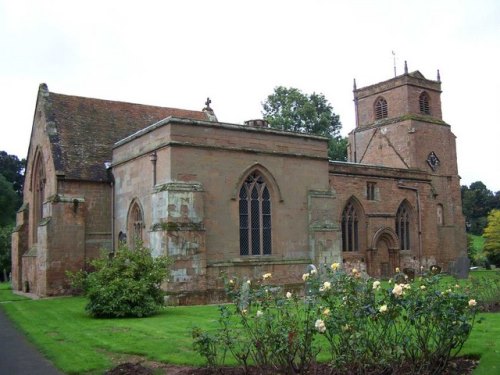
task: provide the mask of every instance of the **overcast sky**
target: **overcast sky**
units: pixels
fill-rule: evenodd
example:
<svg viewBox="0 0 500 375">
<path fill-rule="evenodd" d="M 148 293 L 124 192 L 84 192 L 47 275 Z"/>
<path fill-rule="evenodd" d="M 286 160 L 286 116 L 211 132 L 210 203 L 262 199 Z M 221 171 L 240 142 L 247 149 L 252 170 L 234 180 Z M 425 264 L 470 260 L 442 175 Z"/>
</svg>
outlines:
<svg viewBox="0 0 500 375">
<path fill-rule="evenodd" d="M 436 79 L 437 69 L 441 72 L 443 117 L 457 137 L 459 172 L 465 185 L 481 179 L 491 191 L 500 191 L 500 0 L 340 1 L 329 0 L 279 1 L 268 0 L 236 1 L 200 0 L 166 1 L 52 1 L 0 0 L 0 116 L 1 120 L 0 149 L 24 159 L 27 155 L 37 91 L 40 83 L 46 82 L 51 92 L 187 109 L 202 109 L 208 95 L 219 121 L 234 123 L 261 117 L 261 102 L 279 85 L 296 87 L 307 93 L 323 93 L 340 116 L 345 136 L 354 126 L 353 81 L 356 77 L 358 88 L 394 77 L 393 50 L 396 58 L 397 74 L 402 74 L 405 59 L 410 71 L 418 70 L 427 78 Z"/>
</svg>

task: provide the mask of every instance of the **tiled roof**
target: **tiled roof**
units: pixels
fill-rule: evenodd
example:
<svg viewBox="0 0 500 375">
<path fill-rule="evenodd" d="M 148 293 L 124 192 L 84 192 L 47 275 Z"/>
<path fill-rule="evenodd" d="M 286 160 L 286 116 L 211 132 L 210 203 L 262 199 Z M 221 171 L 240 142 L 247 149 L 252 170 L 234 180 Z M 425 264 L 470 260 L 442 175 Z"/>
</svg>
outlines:
<svg viewBox="0 0 500 375">
<path fill-rule="evenodd" d="M 108 177 L 104 163 L 112 160 L 112 148 L 114 143 L 145 127 L 170 116 L 200 120 L 208 120 L 207 115 L 201 111 L 194 111 L 121 102 L 65 95 L 46 92 L 44 96 L 46 117 L 49 122 L 49 134 L 55 168 L 58 173 L 63 173 L 66 179 L 70 179 L 90 181 L 107 181 Z"/>
</svg>

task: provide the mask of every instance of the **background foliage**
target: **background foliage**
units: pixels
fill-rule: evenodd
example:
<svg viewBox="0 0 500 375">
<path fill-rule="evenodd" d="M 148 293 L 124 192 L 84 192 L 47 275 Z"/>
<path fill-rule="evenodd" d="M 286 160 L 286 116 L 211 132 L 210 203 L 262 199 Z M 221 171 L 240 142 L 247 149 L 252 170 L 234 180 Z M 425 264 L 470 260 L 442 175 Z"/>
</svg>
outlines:
<svg viewBox="0 0 500 375">
<path fill-rule="evenodd" d="M 324 95 L 315 93 L 309 94 L 304 94 L 298 89 L 278 86 L 270 96 L 262 103 L 263 109 L 262 114 L 272 128 L 301 133 L 323 136 L 329 139 L 328 155 L 331 160 L 336 160 L 345 161 L 347 157 L 347 139 L 340 137 L 340 130 L 342 126 L 339 116 L 333 112 L 333 108 Z"/>
<path fill-rule="evenodd" d="M 487 256 L 491 263 L 495 264 L 496 266 L 500 266 L 500 209 L 494 209 L 489 213 L 487 225 L 485 229 L 483 235 L 485 239 L 484 245 L 484 249 Z"/>
<path fill-rule="evenodd" d="M 468 232 L 475 235 L 482 235 L 487 223 L 487 217 L 489 212 L 495 208 L 500 209 L 500 191 L 494 193 L 487 188 L 481 181 L 476 181 L 469 186 L 461 185 L 461 189 L 463 212 L 466 218 L 467 228 Z"/>
<path fill-rule="evenodd" d="M 22 203 L 24 180 L 25 160 L 19 160 L 17 156 L 11 155 L 4 151 L 0 151 L 0 280 L 5 281 L 7 275 L 9 275 L 11 268 L 11 233 L 15 223 L 15 218 L 16 212 Z"/>
</svg>

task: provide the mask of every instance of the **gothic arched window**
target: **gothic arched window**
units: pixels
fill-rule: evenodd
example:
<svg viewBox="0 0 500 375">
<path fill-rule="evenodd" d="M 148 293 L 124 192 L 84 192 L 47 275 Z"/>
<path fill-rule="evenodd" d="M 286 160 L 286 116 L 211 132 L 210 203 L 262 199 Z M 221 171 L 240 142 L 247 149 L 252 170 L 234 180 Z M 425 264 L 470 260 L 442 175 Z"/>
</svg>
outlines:
<svg viewBox="0 0 500 375">
<path fill-rule="evenodd" d="M 270 192 L 263 177 L 257 172 L 252 172 L 245 180 L 240 189 L 239 196 L 240 237 L 240 255 L 270 255 L 272 249 L 271 242 L 271 199 Z"/>
<path fill-rule="evenodd" d="M 359 220 L 357 211 L 355 206 L 351 200 L 346 205 L 342 213 L 342 224 L 341 222 L 342 230 L 342 250 L 348 252 L 355 251 L 359 251 Z"/>
<path fill-rule="evenodd" d="M 411 217 L 410 212 L 410 208 L 407 202 L 403 202 L 399 207 L 396 216 L 395 226 L 397 235 L 398 235 L 400 243 L 400 250 L 410 250 L 410 222 Z"/>
<path fill-rule="evenodd" d="M 133 201 L 129 211 L 128 222 L 128 229 L 129 235 L 128 237 L 132 242 L 129 244 L 132 248 L 137 240 L 142 241 L 143 237 L 143 228 L 144 226 L 142 209 L 138 201 Z"/>
<path fill-rule="evenodd" d="M 419 98 L 419 102 L 420 112 L 422 114 L 430 115 L 431 114 L 430 107 L 430 101 L 429 96 L 426 92 L 422 92 Z"/>
<path fill-rule="evenodd" d="M 32 234 L 33 242 L 37 242 L 37 237 L 38 227 L 43 217 L 43 205 L 45 197 L 45 188 L 46 180 L 45 171 L 42 152 L 38 152 L 35 157 L 34 168 L 32 174 L 33 208 L 33 219 Z"/>
<path fill-rule="evenodd" d="M 388 116 L 388 112 L 387 101 L 382 97 L 380 97 L 376 100 L 375 105 L 375 119 L 377 120 L 381 119 L 389 117 Z"/>
</svg>

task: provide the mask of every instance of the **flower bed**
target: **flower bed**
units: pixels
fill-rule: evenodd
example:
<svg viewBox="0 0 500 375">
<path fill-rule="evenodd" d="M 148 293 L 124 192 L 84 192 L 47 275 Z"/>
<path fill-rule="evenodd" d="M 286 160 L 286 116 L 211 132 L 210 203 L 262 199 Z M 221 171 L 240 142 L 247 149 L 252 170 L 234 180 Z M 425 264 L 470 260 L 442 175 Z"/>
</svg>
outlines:
<svg viewBox="0 0 500 375">
<path fill-rule="evenodd" d="M 236 360 L 245 373 L 251 373 L 256 367 L 261 373 L 304 374 L 317 367 L 318 357 L 328 364 L 329 371 L 334 374 L 408 373 L 429 374 L 443 373 L 451 359 L 456 356 L 471 332 L 477 310 L 476 301 L 468 296 L 466 291 L 460 286 L 440 282 L 441 276 L 433 273 L 425 274 L 411 281 L 397 269 L 394 280 L 384 287 L 380 281 L 364 277 L 355 269 L 348 273 L 344 272 L 338 263 L 317 270 L 313 265 L 302 277 L 304 284 L 304 293 L 300 295 L 272 284 L 272 274 L 266 273 L 258 280 L 243 280 L 225 277 L 226 292 L 233 304 L 220 306 L 219 328 L 215 332 L 205 331 L 197 328 L 193 330 L 194 348 L 206 359 L 209 369 L 223 368 L 229 355 Z"/>
</svg>

